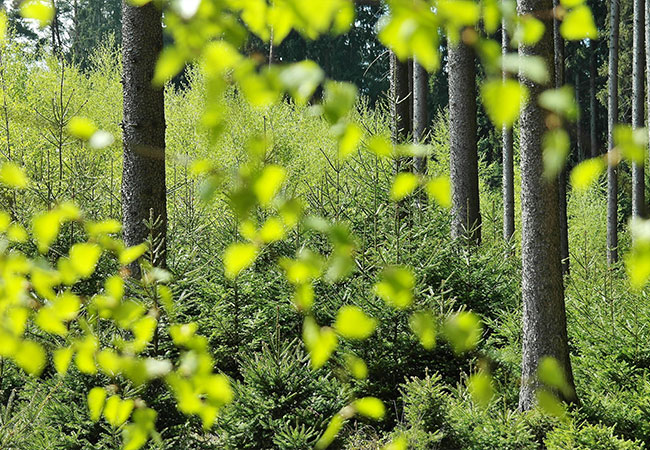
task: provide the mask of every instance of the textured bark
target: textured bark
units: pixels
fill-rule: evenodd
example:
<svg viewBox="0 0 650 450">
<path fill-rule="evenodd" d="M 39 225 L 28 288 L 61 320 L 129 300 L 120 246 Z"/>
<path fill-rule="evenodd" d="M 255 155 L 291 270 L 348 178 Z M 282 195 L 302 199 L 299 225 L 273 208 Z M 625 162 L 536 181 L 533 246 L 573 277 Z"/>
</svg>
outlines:
<svg viewBox="0 0 650 450">
<path fill-rule="evenodd" d="M 410 130 L 410 125 L 409 104 L 411 100 L 409 86 L 409 66 L 408 62 L 401 62 L 392 51 L 390 54 L 390 77 L 392 128 L 392 140 L 396 143 L 401 143 L 406 140 Z"/>
<path fill-rule="evenodd" d="M 545 116 L 537 102 L 537 97 L 544 87 L 529 80 L 522 80 L 530 90 L 531 98 L 521 111 L 520 126 L 520 141 L 522 188 L 522 280 L 523 326 L 522 377 L 519 401 L 519 408 L 526 411 L 535 405 L 535 392 L 538 385 L 536 373 L 540 360 L 546 356 L 554 357 L 564 369 L 569 383 L 574 386 L 569 356 L 563 282 L 560 255 L 560 246 L 557 179 L 548 181 L 543 176 L 542 140 L 545 130 Z M 552 0 L 517 0 L 518 14 L 531 14 L 545 21 L 546 30 L 541 40 L 535 46 L 520 46 L 519 53 L 523 56 L 539 56 L 546 60 L 549 68 L 553 62 L 553 44 L 551 16 Z"/>
<path fill-rule="evenodd" d="M 427 136 L 427 129 L 429 120 L 427 99 L 428 95 L 428 73 L 424 68 L 414 60 L 413 71 L 413 133 L 414 141 L 418 143 L 424 143 Z M 414 168 L 416 173 L 425 174 L 427 166 L 427 157 L 416 157 L 414 160 Z"/>
<path fill-rule="evenodd" d="M 503 167 L 502 184 L 502 190 L 504 210 L 503 223 L 503 236 L 505 241 L 509 242 L 514 234 L 515 230 L 515 220 L 514 181 L 514 158 L 513 133 L 512 129 L 504 126 L 502 132 L 502 163 Z M 508 52 L 509 41 L 505 24 L 502 27 L 502 54 L 506 55 Z M 505 71 L 503 75 L 504 80 L 508 77 Z"/>
<path fill-rule="evenodd" d="M 479 205 L 476 107 L 475 64 L 473 49 L 461 42 L 449 45 L 449 99 L 450 121 L 450 155 L 452 194 L 452 237 L 457 238 L 465 236 L 475 243 L 480 243 L 481 237 L 481 219 Z"/>
<path fill-rule="evenodd" d="M 563 274 L 568 274 L 570 270 L 569 248 L 568 235 L 567 200 L 566 184 L 567 182 L 567 167 L 565 166 L 558 175 L 558 194 L 559 206 L 558 210 L 560 225 L 560 244 L 562 267 Z M 554 83 L 556 88 L 562 87 L 565 83 L 565 48 L 564 41 L 560 33 L 560 21 L 556 19 L 553 22 L 554 61 Z M 559 0 L 553 0 L 553 7 L 559 7 Z"/>
<path fill-rule="evenodd" d="M 589 82 L 590 90 L 589 94 L 590 104 L 590 150 L 592 158 L 597 157 L 600 153 L 598 148 L 597 129 L 598 103 L 596 97 L 596 89 L 597 67 L 595 42 L 596 41 L 590 40 L 590 56 L 589 63 L 590 77 Z"/>
<path fill-rule="evenodd" d="M 579 71 L 576 71 L 575 76 L 575 89 L 576 103 L 578 110 L 578 115 L 576 121 L 576 147 L 578 155 L 580 161 L 586 160 L 587 156 L 584 150 L 583 139 L 582 116 L 581 100 L 580 79 Z"/>
<path fill-rule="evenodd" d="M 645 50 L 644 45 L 644 0 L 634 0 L 633 7 L 633 45 L 632 90 L 632 127 L 636 129 L 644 126 L 644 54 Z M 632 217 L 645 217 L 646 212 L 645 199 L 644 162 L 638 163 L 634 162 L 632 165 Z"/>
<path fill-rule="evenodd" d="M 608 151 L 611 152 L 614 147 L 613 136 L 613 130 L 618 120 L 618 61 L 619 39 L 619 21 L 620 17 L 619 6 L 619 0 L 610 0 L 610 31 L 608 79 Z M 618 180 L 617 165 L 612 163 L 612 159 L 608 157 L 607 181 L 608 185 L 607 194 L 607 260 L 609 265 L 616 263 L 618 260 L 618 236 L 617 232 L 618 220 Z"/>
<path fill-rule="evenodd" d="M 122 188 L 123 218 L 123 234 L 126 245 L 130 246 L 139 244 L 146 240 L 150 232 L 144 223 L 152 217 L 158 223 L 154 230 L 154 242 L 158 244 L 155 253 L 156 257 L 154 264 L 165 267 L 167 218 L 166 205 L 165 164 L 165 133 L 164 94 L 162 89 L 153 87 L 152 82 L 155 65 L 163 44 L 161 17 L 161 11 L 151 3 L 141 7 L 130 6 L 127 2 L 123 2 L 123 83 L 124 113 L 122 125 L 124 158 Z M 139 276 L 139 269 L 135 263 L 131 268 L 134 276 Z"/>
</svg>

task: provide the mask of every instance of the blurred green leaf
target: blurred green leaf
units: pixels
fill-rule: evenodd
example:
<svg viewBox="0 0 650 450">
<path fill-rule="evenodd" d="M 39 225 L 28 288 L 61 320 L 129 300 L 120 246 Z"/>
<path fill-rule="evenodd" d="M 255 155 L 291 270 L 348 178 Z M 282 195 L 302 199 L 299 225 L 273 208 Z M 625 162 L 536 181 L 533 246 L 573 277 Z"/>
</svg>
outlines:
<svg viewBox="0 0 650 450">
<path fill-rule="evenodd" d="M 350 339 L 355 339 L 364 340 L 371 336 L 375 329 L 377 324 L 376 320 L 366 315 L 362 309 L 356 306 L 346 305 L 339 309 L 334 326 L 337 331 L 344 337 Z"/>
<path fill-rule="evenodd" d="M 508 79 L 504 81 L 499 79 L 484 82 L 481 88 L 482 99 L 487 113 L 489 117 L 495 126 L 500 128 L 504 126 L 510 128 L 518 118 L 520 110 L 527 100 L 528 96 L 527 88 L 514 80 Z"/>
</svg>

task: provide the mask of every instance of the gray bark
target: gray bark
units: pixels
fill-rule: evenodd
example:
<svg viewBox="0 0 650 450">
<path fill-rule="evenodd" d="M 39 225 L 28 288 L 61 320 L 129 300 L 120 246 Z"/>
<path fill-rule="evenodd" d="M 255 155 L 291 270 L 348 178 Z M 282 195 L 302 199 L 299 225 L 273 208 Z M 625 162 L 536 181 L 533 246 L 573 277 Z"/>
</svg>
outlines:
<svg viewBox="0 0 650 450">
<path fill-rule="evenodd" d="M 590 149 L 592 158 L 597 157 L 600 153 L 598 148 L 597 135 L 597 123 L 598 103 L 596 99 L 596 89 L 597 67 L 595 42 L 590 39 L 590 57 L 589 61 L 590 75 L 589 83 L 590 89 L 589 95 L 590 101 Z"/>
<path fill-rule="evenodd" d="M 522 80 L 530 91 L 530 101 L 522 108 L 520 122 L 520 140 L 522 191 L 522 285 L 523 319 L 522 380 L 518 408 L 526 411 L 535 405 L 535 392 L 538 385 L 536 371 L 541 358 L 548 356 L 555 358 L 564 369 L 569 383 L 574 386 L 569 356 L 560 250 L 557 179 L 549 181 L 543 177 L 542 139 L 545 132 L 545 116 L 537 101 L 538 96 L 544 87 L 529 80 Z M 550 68 L 553 62 L 553 42 L 551 16 L 552 0 L 518 0 L 517 5 L 519 15 L 530 14 L 546 21 L 546 31 L 541 40 L 533 46 L 520 46 L 519 51 L 521 56 L 541 56 Z"/>
<path fill-rule="evenodd" d="M 634 0 L 633 7 L 633 45 L 632 90 L 632 127 L 636 129 L 644 126 L 644 54 L 645 50 L 644 45 L 644 0 Z M 644 162 L 639 163 L 633 162 L 632 167 L 632 217 L 645 217 L 646 210 L 645 203 L 645 195 Z"/>
<path fill-rule="evenodd" d="M 503 206 L 504 210 L 503 223 L 503 236 L 505 241 L 509 242 L 514 234 L 515 230 L 515 220 L 514 179 L 514 159 L 513 132 L 512 128 L 504 126 L 502 130 L 502 163 L 503 167 L 502 184 Z M 509 42 L 505 24 L 502 24 L 502 54 L 507 55 Z M 505 71 L 503 75 L 504 80 L 508 77 Z"/>
<path fill-rule="evenodd" d="M 614 147 L 613 136 L 613 131 L 614 127 L 618 121 L 618 61 L 619 39 L 619 0 L 610 0 L 610 31 L 608 81 L 608 151 L 611 152 Z M 607 196 L 607 260 L 609 265 L 616 263 L 618 260 L 618 236 L 617 232 L 618 220 L 618 181 L 617 164 L 612 164 L 608 157 L 607 181 L 608 185 Z"/>
<path fill-rule="evenodd" d="M 565 165 L 558 175 L 558 194 L 559 206 L 558 210 L 560 225 L 560 244 L 562 267 L 563 274 L 568 274 L 570 270 L 569 248 L 568 235 L 567 200 L 566 184 L 567 167 Z M 560 21 L 556 19 L 553 22 L 554 60 L 554 83 L 556 88 L 562 87 L 565 83 L 565 48 L 564 41 L 560 33 Z M 554 7 L 559 7 L 559 0 L 553 0 Z"/>
<path fill-rule="evenodd" d="M 424 143 L 427 136 L 427 129 L 429 120 L 428 115 L 428 105 L 427 101 L 428 87 L 428 72 L 414 59 L 413 72 L 413 133 L 414 141 L 418 143 Z M 416 173 L 425 174 L 427 166 L 427 157 L 416 157 L 414 160 L 414 168 Z"/>
<path fill-rule="evenodd" d="M 126 246 L 138 245 L 147 239 L 149 231 L 144 223 L 152 217 L 158 224 L 153 230 L 154 243 L 156 243 L 154 264 L 165 267 L 167 218 L 166 203 L 165 164 L 165 130 L 164 97 L 163 89 L 151 86 L 157 59 L 163 45 L 161 11 L 152 3 L 139 7 L 130 6 L 127 2 L 123 2 L 123 83 L 124 113 L 122 125 L 124 158 L 122 188 L 123 218 L 123 235 Z M 134 276 L 139 276 L 139 268 L 136 263 L 130 267 Z"/>
<path fill-rule="evenodd" d="M 475 64 L 473 49 L 461 42 L 455 45 L 449 45 L 449 99 L 450 121 L 450 170 L 452 189 L 452 224 L 451 233 L 453 238 L 468 237 L 471 242 L 480 243 L 481 237 L 481 218 L 479 206 L 476 105 Z"/>
</svg>

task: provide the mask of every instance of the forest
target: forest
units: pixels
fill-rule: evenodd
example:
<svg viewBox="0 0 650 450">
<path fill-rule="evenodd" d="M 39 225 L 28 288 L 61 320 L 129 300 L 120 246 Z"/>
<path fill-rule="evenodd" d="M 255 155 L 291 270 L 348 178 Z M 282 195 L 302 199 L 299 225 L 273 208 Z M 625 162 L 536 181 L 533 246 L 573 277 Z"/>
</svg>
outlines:
<svg viewBox="0 0 650 450">
<path fill-rule="evenodd" d="M 1 0 L 0 5 L 0 450 L 326 449 L 624 450 L 650 448 L 650 176 L 647 169 L 650 128 L 650 0 Z"/>
</svg>

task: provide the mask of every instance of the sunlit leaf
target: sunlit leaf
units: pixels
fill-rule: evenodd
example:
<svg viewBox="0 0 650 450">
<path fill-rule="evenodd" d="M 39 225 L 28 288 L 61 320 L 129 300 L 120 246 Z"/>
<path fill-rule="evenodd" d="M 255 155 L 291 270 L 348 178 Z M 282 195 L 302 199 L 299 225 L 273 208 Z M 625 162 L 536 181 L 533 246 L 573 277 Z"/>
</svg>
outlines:
<svg viewBox="0 0 650 450">
<path fill-rule="evenodd" d="M 73 136 L 79 139 L 86 141 L 90 139 L 97 131 L 97 128 L 93 121 L 85 117 L 74 116 L 76 117 L 71 118 L 68 124 L 67 128 L 69 133 Z"/>
<path fill-rule="evenodd" d="M 48 26 L 54 17 L 54 6 L 50 0 L 25 0 L 20 7 L 20 12 L 23 17 L 37 20 L 41 28 Z"/>
<path fill-rule="evenodd" d="M 486 407 L 494 395 L 494 389 L 492 379 L 492 377 L 483 372 L 478 372 L 469 377 L 467 384 L 468 389 L 474 401 L 481 406 Z"/>
<path fill-rule="evenodd" d="M 280 75 L 280 79 L 285 89 L 289 92 L 299 105 L 304 105 L 312 96 L 317 88 L 324 78 L 324 73 L 320 67 L 313 61 L 306 60 L 298 63 L 295 63 L 283 69 Z"/>
<path fill-rule="evenodd" d="M 254 181 L 253 189 L 258 200 L 261 206 L 265 207 L 268 206 L 278 193 L 286 177 L 286 170 L 280 166 L 274 165 L 268 165 L 263 170 L 255 182 Z"/>
<path fill-rule="evenodd" d="M 480 320 L 474 313 L 464 311 L 453 315 L 445 321 L 443 328 L 444 335 L 456 353 L 460 353 L 474 349 L 478 344 L 481 338 L 482 332 L 482 328 Z"/>
<path fill-rule="evenodd" d="M 537 404 L 542 411 L 550 415 L 561 419 L 566 416 L 566 408 L 564 404 L 553 394 L 549 391 L 545 389 L 537 389 L 536 394 Z"/>
<path fill-rule="evenodd" d="M 442 207 L 447 209 L 451 207 L 452 200 L 451 185 L 449 177 L 445 176 L 440 176 L 429 181 L 426 186 L 426 191 L 429 197 Z"/>
<path fill-rule="evenodd" d="M 69 256 L 71 263 L 76 272 L 83 278 L 87 278 L 94 273 L 97 264 L 101 255 L 102 251 L 101 247 L 99 245 L 90 243 L 77 243 L 70 249 Z"/>
<path fill-rule="evenodd" d="M 357 412 L 362 415 L 376 420 L 380 420 L 384 418 L 385 412 L 385 407 L 383 403 L 380 399 L 373 397 L 366 397 L 358 399 L 354 402 L 354 406 Z"/>
<path fill-rule="evenodd" d="M 59 375 L 64 375 L 67 371 L 70 364 L 72 360 L 74 351 L 72 347 L 66 347 L 64 348 L 60 348 L 54 351 L 53 356 L 53 361 L 55 369 Z"/>
<path fill-rule="evenodd" d="M 19 346 L 14 357 L 16 364 L 29 374 L 35 376 L 39 376 L 46 364 L 46 355 L 45 351 L 41 345 L 33 341 L 25 340 Z"/>
<path fill-rule="evenodd" d="M 543 36 L 545 29 L 544 23 L 531 15 L 526 15 L 521 17 L 513 36 L 513 40 L 515 43 L 519 43 L 530 46 L 536 44 Z"/>
<path fill-rule="evenodd" d="M 417 187 L 419 183 L 418 177 L 414 174 L 409 172 L 400 172 L 395 178 L 392 185 L 390 195 L 392 200 L 399 201 L 403 199 L 412 193 Z"/>
<path fill-rule="evenodd" d="M 366 315 L 362 309 L 356 306 L 347 305 L 340 308 L 337 314 L 336 321 L 334 326 L 339 334 L 349 339 L 367 339 L 374 331 L 377 324 L 376 320 Z"/>
<path fill-rule="evenodd" d="M 418 338 L 421 344 L 425 349 L 429 350 L 435 347 L 436 341 L 436 324 L 434 316 L 431 312 L 415 312 L 409 319 L 409 324 L 412 331 Z"/>
<path fill-rule="evenodd" d="M 226 277 L 233 279 L 237 277 L 241 272 L 252 265 L 258 253 L 258 249 L 254 244 L 248 243 L 233 243 L 225 250 L 223 257 L 223 261 L 225 268 Z"/>
<path fill-rule="evenodd" d="M 493 80 L 484 82 L 481 91 L 483 103 L 487 113 L 494 125 L 498 127 L 506 127 L 510 128 L 518 118 L 520 110 L 527 100 L 528 96 L 528 92 L 525 86 L 516 81 L 511 79 L 505 80 Z"/>
<path fill-rule="evenodd" d="M 548 179 L 552 179 L 557 176 L 564 167 L 570 148 L 570 139 L 568 134 L 564 129 L 561 128 L 548 131 L 544 134 L 543 143 L 544 176 Z"/>
<path fill-rule="evenodd" d="M 403 435 L 400 435 L 380 450 L 408 450 L 408 442 L 407 438 Z"/>
<path fill-rule="evenodd" d="M 29 181 L 22 168 L 21 168 L 16 164 L 12 162 L 4 162 L 0 168 L 0 183 L 1 183 L 11 188 L 23 189 L 27 187 L 29 183 Z"/>
<path fill-rule="evenodd" d="M 537 372 L 539 380 L 547 386 L 556 389 L 561 392 L 567 397 L 573 396 L 573 391 L 566 377 L 565 371 L 556 359 L 548 356 L 541 359 L 538 365 Z"/>
<path fill-rule="evenodd" d="M 514 75 L 520 74 L 523 77 L 540 84 L 548 83 L 550 79 L 549 68 L 546 61 L 542 58 L 537 56 L 524 56 L 517 53 L 510 53 L 502 56 L 501 63 L 503 70 Z"/>
<path fill-rule="evenodd" d="M 574 120 L 577 116 L 577 109 L 573 89 L 571 86 L 566 85 L 557 89 L 550 89 L 546 90 L 539 95 L 538 100 L 539 104 L 544 108 L 570 120 Z"/>
<path fill-rule="evenodd" d="M 147 251 L 148 247 L 146 243 L 143 243 L 138 245 L 126 248 L 120 252 L 119 261 L 122 266 L 126 266 L 132 263 L 142 256 Z"/>
<path fill-rule="evenodd" d="M 355 85 L 349 83 L 327 82 L 325 86 L 325 90 L 324 99 L 322 107 L 323 113 L 328 122 L 332 124 L 336 124 L 341 119 L 347 115 L 356 102 L 358 91 Z"/>
<path fill-rule="evenodd" d="M 61 219 L 60 214 L 55 210 L 37 214 L 32 220 L 32 226 L 33 234 L 40 252 L 45 253 L 57 237 L 60 231 Z"/>
<path fill-rule="evenodd" d="M 156 64 L 152 83 L 156 86 L 162 86 L 183 70 L 186 61 L 184 56 L 176 46 L 165 46 L 165 47 L 160 54 Z"/>
<path fill-rule="evenodd" d="M 415 283 L 415 279 L 411 271 L 407 268 L 394 266 L 387 268 L 383 271 L 379 282 L 375 284 L 374 289 L 375 294 L 382 299 L 388 304 L 396 308 L 404 309 L 410 306 L 413 301 L 413 290 Z"/>
<path fill-rule="evenodd" d="M 102 413 L 107 395 L 106 389 L 99 387 L 93 387 L 89 392 L 87 396 L 87 402 L 90 414 L 91 420 L 96 421 L 100 418 Z"/>
<path fill-rule="evenodd" d="M 344 424 L 345 420 L 340 414 L 336 414 L 330 421 L 325 431 L 316 444 L 315 447 L 318 450 L 327 448 L 336 437 L 340 431 Z"/>
<path fill-rule="evenodd" d="M 344 356 L 346 368 L 354 378 L 361 380 L 366 378 L 368 374 L 368 369 L 366 364 L 364 360 L 354 355 L 350 354 L 347 354 Z"/>
<path fill-rule="evenodd" d="M 122 400 L 118 395 L 114 395 L 107 399 L 104 409 L 103 414 L 109 424 L 115 428 L 119 427 L 127 421 L 134 407 L 134 401 L 130 399 L 126 400 Z"/>
<path fill-rule="evenodd" d="M 593 40 L 598 38 L 598 33 L 591 10 L 587 5 L 579 5 L 568 12 L 565 16 L 559 29 L 564 39 L 577 41 L 589 38 Z"/>
<path fill-rule="evenodd" d="M 344 160 L 357 151 L 363 136 L 363 131 L 360 126 L 354 123 L 349 123 L 344 125 L 344 129 L 338 138 L 339 150 L 339 157 Z"/>
<path fill-rule="evenodd" d="M 602 158 L 592 158 L 584 161 L 580 163 L 571 171 L 570 180 L 573 187 L 579 190 L 586 190 L 595 183 L 606 168 L 606 164 Z"/>
<path fill-rule="evenodd" d="M 303 325 L 303 340 L 309 352 L 311 364 L 312 368 L 317 369 L 323 366 L 329 359 L 331 355 L 338 345 L 338 340 L 336 334 L 331 328 L 326 327 L 320 328 L 311 315 L 305 318 Z"/>
</svg>

